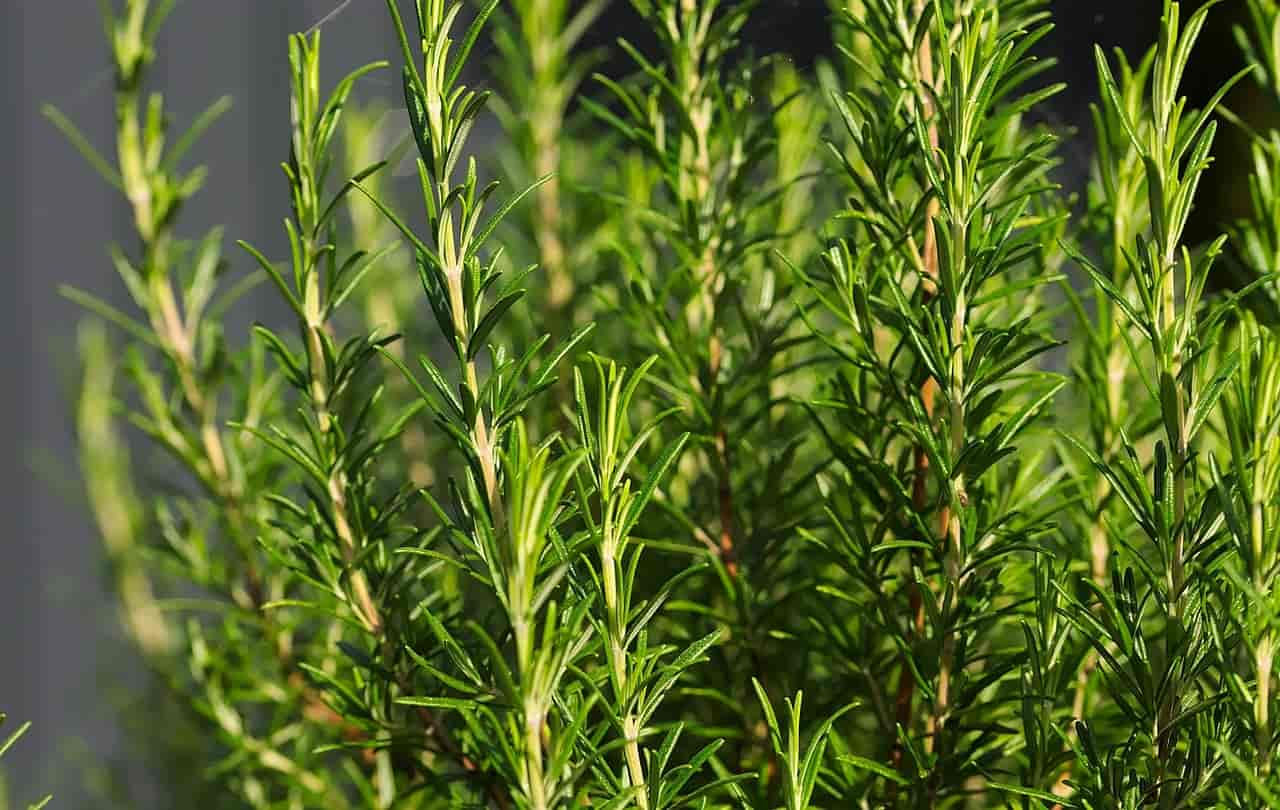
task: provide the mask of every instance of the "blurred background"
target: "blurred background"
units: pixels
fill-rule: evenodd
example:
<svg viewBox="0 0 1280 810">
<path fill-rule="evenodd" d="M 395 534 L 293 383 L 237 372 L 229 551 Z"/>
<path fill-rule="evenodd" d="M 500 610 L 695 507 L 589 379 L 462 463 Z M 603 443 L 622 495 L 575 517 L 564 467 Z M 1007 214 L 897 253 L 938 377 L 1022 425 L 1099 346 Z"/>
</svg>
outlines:
<svg viewBox="0 0 1280 810">
<path fill-rule="evenodd" d="M 118 303 L 125 296 L 107 260 L 106 244 L 129 233 L 122 203 L 38 112 L 43 102 L 59 106 L 102 150 L 111 153 L 111 87 L 98 8 L 91 0 L 5 0 L 0 31 L 0 242 L 10 253 L 3 273 L 0 423 L 5 448 L 0 460 L 0 514 L 5 516 L 0 555 L 0 708 L 15 722 L 31 720 L 34 729 L 4 760 L 11 794 L 20 804 L 52 790 L 60 807 L 96 806 L 92 786 L 97 765 L 128 750 L 116 707 L 137 680 L 137 669 L 115 620 L 99 546 L 79 492 L 70 422 L 75 373 L 75 326 L 81 312 L 58 294 L 58 285 L 71 284 Z M 196 156 L 211 169 L 209 181 L 183 219 L 196 231 L 223 222 L 228 239 L 246 239 L 274 256 L 284 252 L 281 224 L 287 205 L 279 164 L 287 150 L 286 34 L 322 24 L 331 76 L 376 58 L 395 58 L 394 39 L 380 0 L 181 0 L 166 27 L 156 74 L 176 121 L 186 122 L 219 95 L 231 94 L 236 106 L 204 137 Z M 1093 44 L 1122 47 L 1135 57 L 1150 44 L 1157 26 L 1160 0 L 1054 0 L 1057 27 L 1041 50 L 1060 61 L 1052 78 L 1070 83 L 1046 115 L 1066 137 L 1062 183 L 1081 189 L 1088 170 L 1088 105 L 1094 95 Z M 763 0 L 747 37 L 758 52 L 787 52 L 803 68 L 830 51 L 824 0 Z M 1220 157 L 1195 225 L 1203 235 L 1216 232 L 1244 199 L 1244 139 L 1225 126 L 1217 152 Z M 1239 0 L 1227 0 L 1213 17 L 1189 82 L 1192 95 L 1202 98 L 1241 64 L 1230 30 Z M 625 0 L 617 0 L 587 44 L 606 44 L 621 34 L 643 40 Z M 1246 81 L 1228 102 L 1236 111 L 1256 110 L 1260 97 Z M 383 76 L 366 81 L 363 92 L 395 97 L 396 83 Z M 272 317 L 249 301 L 243 307 L 245 320 Z M 144 707 L 138 726 L 162 738 L 165 728 L 149 726 Z M 156 806 L 171 806 L 176 797 L 157 797 Z"/>
</svg>

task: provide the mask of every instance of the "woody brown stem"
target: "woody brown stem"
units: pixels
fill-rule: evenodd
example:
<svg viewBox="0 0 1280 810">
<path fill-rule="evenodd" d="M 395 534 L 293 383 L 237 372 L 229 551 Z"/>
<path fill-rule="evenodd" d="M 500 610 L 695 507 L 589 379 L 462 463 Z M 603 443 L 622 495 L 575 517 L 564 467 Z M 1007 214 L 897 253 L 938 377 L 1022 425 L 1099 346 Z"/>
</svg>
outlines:
<svg viewBox="0 0 1280 810">
<path fill-rule="evenodd" d="M 934 224 L 939 212 L 939 204 L 935 196 L 927 204 L 921 265 L 923 269 L 921 280 L 924 307 L 936 296 L 939 273 L 937 241 Z M 905 732 L 911 726 L 915 681 L 904 655 L 895 701 L 895 722 Z M 929 459 L 924 448 L 918 445 L 913 452 L 912 508 L 920 515 L 929 509 L 927 481 L 929 473 Z M 922 37 L 916 60 L 919 82 L 928 89 L 935 83 L 930 35 Z M 911 588 L 909 606 L 911 619 L 910 632 L 913 637 L 923 636 L 925 620 L 922 594 L 918 586 Z M 939 383 L 932 377 L 927 377 L 921 385 L 919 394 L 922 406 L 928 418 L 932 420 Z M 927 94 L 922 94 L 921 112 L 929 119 L 927 130 L 931 149 L 937 149 L 939 136 L 937 126 L 933 119 L 932 104 Z M 898 737 L 891 753 L 891 766 L 900 770 L 903 760 L 902 742 Z M 940 514 L 940 533 L 945 536 L 950 512 L 945 507 Z M 917 20 L 924 14 L 925 0 L 916 0 L 913 10 Z M 912 552 L 913 569 L 921 566 L 922 556 L 918 550 Z M 889 789 L 891 803 L 896 797 L 896 786 L 891 783 Z"/>
<path fill-rule="evenodd" d="M 739 570 L 733 534 L 733 501 L 732 484 L 730 478 L 730 460 L 725 429 L 721 427 L 716 433 L 715 440 L 717 454 L 718 480 L 718 494 L 720 529 L 718 544 L 718 550 L 726 570 L 730 577 L 737 577 Z"/>
</svg>

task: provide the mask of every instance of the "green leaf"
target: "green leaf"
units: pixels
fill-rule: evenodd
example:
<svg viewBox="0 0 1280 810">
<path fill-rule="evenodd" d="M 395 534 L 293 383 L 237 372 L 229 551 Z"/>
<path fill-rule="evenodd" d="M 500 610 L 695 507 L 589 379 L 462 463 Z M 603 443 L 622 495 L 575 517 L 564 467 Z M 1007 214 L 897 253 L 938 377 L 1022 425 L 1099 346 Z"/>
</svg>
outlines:
<svg viewBox="0 0 1280 810">
<path fill-rule="evenodd" d="M 190 149 L 196 144 L 206 131 L 232 107 L 232 98 L 228 96 L 221 96 L 202 111 L 169 151 L 165 158 L 163 169 L 170 172 L 176 171 L 182 159 Z"/>
<path fill-rule="evenodd" d="M 28 721 L 21 725 L 4 740 L 0 744 L 0 756 L 2 756 L 23 736 L 27 733 L 32 724 Z M 0 721 L 4 720 L 4 715 L 0 715 Z"/>
<path fill-rule="evenodd" d="M 835 757 L 839 761 L 849 764 L 858 769 L 872 772 L 899 785 L 906 785 L 910 782 L 895 770 L 882 763 L 852 754 L 840 754 Z"/>
<path fill-rule="evenodd" d="M 251 255 L 271 280 L 296 314 L 300 317 L 305 318 L 305 311 L 281 273 L 270 261 L 253 246 L 242 240 L 237 240 L 237 244 Z"/>
<path fill-rule="evenodd" d="M 498 299 L 486 313 L 477 325 L 468 340 L 467 353 L 467 360 L 473 360 L 483 347 L 487 338 L 500 321 L 510 307 L 525 295 L 526 290 L 520 289 L 508 293 Z"/>
<path fill-rule="evenodd" d="M 94 170 L 115 189 L 123 193 L 124 189 L 122 178 L 117 170 L 92 146 L 81 131 L 55 107 L 45 104 L 41 109 L 43 114 L 64 136 Z"/>
<path fill-rule="evenodd" d="M 400 697 L 395 699 L 395 704 L 410 706 L 437 709 L 444 709 L 462 712 L 474 711 L 476 707 L 476 701 L 472 699 L 437 697 Z"/>
<path fill-rule="evenodd" d="M 1187 435 L 1188 444 L 1192 441 L 1206 421 L 1212 414 L 1217 402 L 1226 386 L 1233 378 L 1240 364 L 1240 353 L 1236 349 L 1223 361 L 1217 373 L 1207 386 L 1201 391 L 1189 410 L 1188 418 L 1190 425 Z"/>
<path fill-rule="evenodd" d="M 514 208 L 529 194 L 550 180 L 555 174 L 547 174 L 534 182 L 506 201 L 488 220 L 484 226 L 468 244 L 465 256 L 468 260 L 475 255 L 510 211 Z"/>
<path fill-rule="evenodd" d="M 987 786 L 995 790 L 1005 793 L 1037 799 L 1051 806 L 1057 806 L 1066 808 L 1078 806 L 1067 798 L 1044 791 L 1036 789 L 1012 784 L 993 781 L 987 781 Z"/>
<path fill-rule="evenodd" d="M 60 285 L 58 289 L 62 296 L 107 320 L 119 327 L 136 339 L 158 349 L 161 344 L 149 327 L 126 315 L 108 303 L 93 295 L 68 285 Z"/>
</svg>

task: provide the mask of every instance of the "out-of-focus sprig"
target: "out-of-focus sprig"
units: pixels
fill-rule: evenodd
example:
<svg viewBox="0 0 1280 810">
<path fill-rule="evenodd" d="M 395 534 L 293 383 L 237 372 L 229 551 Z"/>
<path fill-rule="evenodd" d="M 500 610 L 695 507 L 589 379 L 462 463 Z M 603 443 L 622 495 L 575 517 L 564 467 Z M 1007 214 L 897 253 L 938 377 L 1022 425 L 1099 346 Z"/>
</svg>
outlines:
<svg viewBox="0 0 1280 810">
<path fill-rule="evenodd" d="M 29 729 L 31 724 L 28 722 L 23 724 L 5 738 L 0 738 L 0 760 L 4 755 Z M 40 810 L 52 800 L 52 796 L 47 796 L 38 801 L 28 805 L 28 810 Z M 0 778 L 0 806 L 8 807 L 8 798 L 4 790 L 3 778 Z M 0 727 L 3 727 L 6 717 L 5 713 L 0 713 Z"/>
<path fill-rule="evenodd" d="M 1219 632 L 1218 641 L 1228 673 L 1225 683 L 1243 727 L 1240 741 L 1231 748 L 1251 776 L 1273 794 L 1280 786 L 1274 767 L 1280 701 L 1275 692 L 1275 659 L 1280 640 L 1276 623 L 1278 596 L 1272 584 L 1280 571 L 1280 419 L 1280 342 L 1275 334 L 1246 316 L 1238 328 L 1239 369 L 1222 402 L 1229 454 L 1223 470 L 1212 464 L 1213 487 L 1236 551 L 1216 596 L 1221 616 L 1227 616 L 1232 632 Z M 1233 806 L 1243 807 L 1264 797 L 1253 790 L 1236 788 Z"/>
<path fill-rule="evenodd" d="M 568 334 L 587 297 L 585 273 L 599 247 L 599 214 L 593 220 L 591 211 L 600 209 L 583 195 L 580 184 L 587 173 L 602 168 L 602 154 L 587 139 L 579 138 L 570 118 L 570 107 L 593 62 L 593 55 L 581 53 L 580 41 L 608 6 L 607 0 L 588 0 L 576 3 L 565 0 L 513 0 L 498 15 L 494 38 L 499 60 L 500 91 L 493 108 L 510 142 L 511 154 L 503 163 L 507 175 L 520 186 L 538 182 L 527 226 L 545 282 L 540 287 L 538 310 L 557 338 Z"/>
<path fill-rule="evenodd" d="M 79 429 L 90 500 L 116 574 L 129 624 L 148 665 L 180 704 L 195 712 L 216 734 L 200 741 L 222 765 L 213 773 L 247 804 L 260 807 L 285 795 L 317 801 L 329 793 L 328 780 L 311 770 L 311 748 L 333 728 L 330 723 L 307 724 L 304 715 L 310 696 L 291 676 L 292 624 L 268 620 L 260 608 L 289 589 L 289 571 L 269 568 L 256 541 L 272 512 L 262 495 L 283 481 L 281 463 L 252 433 L 276 414 L 279 378 L 267 371 L 262 346 L 235 353 L 224 339 L 222 318 L 237 298 L 263 279 L 257 274 L 226 286 L 219 228 L 192 245 L 178 238 L 174 227 L 183 204 L 200 190 L 205 170 L 182 170 L 181 163 L 200 136 L 229 105 L 225 99 L 213 103 L 180 138 L 170 141 L 162 97 L 145 91 L 160 29 L 174 4 L 127 0 L 121 6 L 103 5 L 115 74 L 116 161 L 109 161 L 56 109 L 45 112 L 100 174 L 124 196 L 132 213 L 137 249 L 112 249 L 112 261 L 139 315 L 134 316 L 90 294 L 68 289 L 65 294 L 120 329 L 129 340 L 122 365 L 129 385 L 118 385 L 108 359 L 87 352 Z M 116 421 L 122 416 L 166 454 L 165 469 L 174 480 L 159 490 L 134 484 Z M 175 622 L 150 599 L 149 586 L 170 602 L 206 608 Z M 238 420 L 240 427 L 227 427 L 227 413 Z"/>
<path fill-rule="evenodd" d="M 1234 711 L 1236 738 L 1217 742 L 1218 751 L 1239 779 L 1223 787 L 1218 796 L 1224 806 L 1244 808 L 1258 803 L 1275 804 L 1280 785 L 1275 766 L 1278 712 L 1276 654 L 1280 647 L 1275 580 L 1280 570 L 1280 340 L 1276 333 L 1277 278 L 1280 273 L 1280 189 L 1276 185 L 1280 162 L 1280 132 L 1252 133 L 1253 172 L 1249 179 L 1251 213 L 1232 228 L 1232 255 L 1246 288 L 1260 293 L 1244 298 L 1250 311 L 1242 313 L 1220 352 L 1239 358 L 1239 367 L 1222 398 L 1222 452 L 1209 460 L 1214 493 L 1226 523 L 1232 549 L 1212 599 L 1228 626 L 1214 633 L 1227 696 Z M 1270 0 L 1249 0 L 1249 22 L 1235 30 L 1256 79 L 1278 99 L 1275 35 L 1280 29 L 1280 7 Z"/>
<path fill-rule="evenodd" d="M 1076 236 L 1098 256 L 1095 264 L 1116 290 L 1132 290 L 1134 283 L 1126 252 L 1137 235 L 1147 233 L 1150 226 L 1144 165 L 1125 128 L 1127 120 L 1142 128 L 1149 127 L 1145 89 L 1153 65 L 1154 51 L 1133 66 L 1119 49 L 1115 54 L 1117 103 L 1090 105 L 1094 127 L 1095 165 L 1087 197 L 1088 211 Z M 1078 293 L 1075 279 L 1061 283 L 1078 325 L 1071 345 L 1074 389 L 1083 404 L 1076 431 L 1085 435 L 1101 459 L 1116 460 L 1125 442 L 1143 442 L 1160 424 L 1151 402 L 1135 401 L 1126 395 L 1139 384 L 1128 347 L 1138 334 L 1111 298 L 1098 292 L 1087 299 Z M 1086 457 L 1067 446 L 1059 456 L 1082 507 L 1068 512 L 1080 557 L 1086 561 L 1089 575 L 1098 587 L 1109 587 L 1113 527 L 1124 509 L 1106 478 Z M 1090 647 L 1079 667 L 1069 717 L 1073 721 L 1085 716 L 1098 701 L 1098 652 Z M 1062 595 L 1055 586 L 1037 599 L 1059 614 L 1063 606 Z M 1066 764 L 1056 790 L 1064 795 L 1073 776 L 1071 757 Z M 1069 645 L 1073 653 L 1082 640 L 1073 632 Z M 1060 750 L 1066 745 L 1059 740 L 1055 747 Z"/>
<path fill-rule="evenodd" d="M 1273 0 L 1244 0 L 1248 19 L 1233 29 L 1237 41 L 1247 61 L 1253 65 L 1255 73 L 1254 78 L 1276 98 L 1280 99 L 1280 4 Z"/>
</svg>

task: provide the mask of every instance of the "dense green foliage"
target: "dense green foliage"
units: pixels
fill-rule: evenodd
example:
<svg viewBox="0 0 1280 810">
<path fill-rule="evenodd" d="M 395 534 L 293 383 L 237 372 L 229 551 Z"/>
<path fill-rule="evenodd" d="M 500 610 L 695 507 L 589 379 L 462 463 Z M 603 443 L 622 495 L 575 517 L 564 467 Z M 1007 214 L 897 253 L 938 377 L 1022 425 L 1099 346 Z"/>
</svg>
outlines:
<svg viewBox="0 0 1280 810">
<path fill-rule="evenodd" d="M 1187 16 L 1166 2 L 1157 44 L 1138 62 L 1098 51 L 1092 181 L 1079 197 L 1054 185 L 1061 143 L 1036 113 L 1056 91 L 1035 51 L 1053 26 L 1045 0 L 831 0 L 833 59 L 806 76 L 778 56 L 755 57 L 737 39 L 758 5 L 750 0 L 632 0 L 656 47 L 618 42 L 634 73 L 590 77 L 594 57 L 577 46 L 605 8 L 604 0 L 415 0 L 411 16 L 390 0 L 409 138 L 392 144 L 381 105 L 354 101 L 366 67 L 323 89 L 318 31 L 289 40 L 291 142 L 281 170 L 290 195 L 283 260 L 246 245 L 226 256 L 220 229 L 190 243 L 175 228 L 205 172 L 183 168 L 189 149 L 227 104 L 218 101 L 177 140 L 146 81 L 170 1 L 126 0 L 106 12 L 116 77 L 116 160 L 105 158 L 53 109 L 49 116 L 128 203 L 137 235 L 110 257 L 133 303 L 129 311 L 69 289 L 86 308 L 77 425 L 86 488 L 116 585 L 122 621 L 151 673 L 169 731 L 152 777 L 174 801 L 201 807 L 432 808 L 1162 808 L 1279 806 L 1276 658 L 1280 620 L 1280 339 L 1273 331 L 1280 265 L 1280 133 L 1253 134 L 1252 215 L 1207 246 L 1185 236 L 1229 84 L 1198 111 L 1181 97 L 1189 56 L 1213 6 Z M 1280 5 L 1252 0 L 1238 39 L 1260 87 L 1280 96 Z M 275 296 L 289 318 L 228 335 L 224 318 L 245 295 Z M 1246 281 L 1237 294 L 1205 293 L 1220 257 Z M 466 85 L 488 41 L 497 97 Z M 507 137 L 478 147 L 468 136 L 496 122 Z"/>
</svg>

